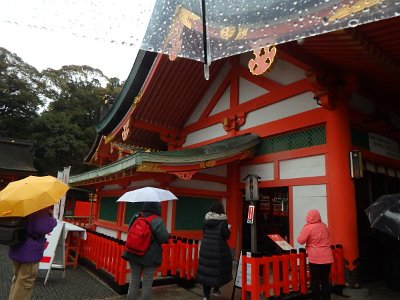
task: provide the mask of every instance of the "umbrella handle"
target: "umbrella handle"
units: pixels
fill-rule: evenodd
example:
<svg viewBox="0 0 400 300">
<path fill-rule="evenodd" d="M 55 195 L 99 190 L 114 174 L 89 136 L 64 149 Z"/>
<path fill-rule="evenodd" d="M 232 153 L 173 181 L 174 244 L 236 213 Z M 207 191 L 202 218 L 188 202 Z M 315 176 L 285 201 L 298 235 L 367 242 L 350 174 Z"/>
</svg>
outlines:
<svg viewBox="0 0 400 300">
<path fill-rule="evenodd" d="M 207 1 L 203 0 L 201 2 L 202 15 L 203 31 L 203 41 L 204 61 L 204 76 L 206 80 L 209 80 L 209 67 L 211 63 L 211 59 L 210 55 L 209 46 L 207 42 L 208 37 L 207 36 L 207 31 L 206 12 L 206 2 Z"/>
</svg>

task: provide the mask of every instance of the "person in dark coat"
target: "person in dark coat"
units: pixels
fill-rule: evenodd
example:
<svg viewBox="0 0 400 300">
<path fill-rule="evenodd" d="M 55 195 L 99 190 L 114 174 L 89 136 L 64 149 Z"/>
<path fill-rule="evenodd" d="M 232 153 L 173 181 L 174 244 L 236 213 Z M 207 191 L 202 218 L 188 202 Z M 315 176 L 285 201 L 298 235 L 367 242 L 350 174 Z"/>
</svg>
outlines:
<svg viewBox="0 0 400 300">
<path fill-rule="evenodd" d="M 159 216 L 151 221 L 150 225 L 153 237 L 150 245 L 147 251 L 144 255 L 140 256 L 127 251 L 122 254 L 122 258 L 128 260 L 130 265 L 131 275 L 127 298 L 129 300 L 136 300 L 137 294 L 141 281 L 141 277 L 143 274 L 142 291 L 142 300 L 150 300 L 152 297 L 152 291 L 153 277 L 156 270 L 161 264 L 162 260 L 162 250 L 161 245 L 168 242 L 169 234 L 161 217 L 161 206 L 159 202 L 144 202 L 141 214 L 145 217 L 153 215 Z M 135 214 L 128 225 L 129 229 L 140 214 Z"/>
<path fill-rule="evenodd" d="M 9 300 L 28 300 L 32 298 L 32 292 L 33 286 L 38 274 L 39 262 L 42 258 L 44 253 L 46 241 L 46 234 L 49 234 L 57 224 L 57 220 L 53 216 L 53 207 L 48 207 L 31 214 L 26 217 L 27 221 L 26 229 L 27 233 L 27 238 L 21 243 L 9 247 L 8 257 L 12 260 L 14 274 L 9 296 Z"/>
<path fill-rule="evenodd" d="M 210 299 L 211 288 L 214 287 L 214 293 L 219 294 L 219 288 L 232 280 L 232 254 L 226 240 L 230 237 L 230 230 L 227 221 L 227 217 L 223 206 L 220 202 L 216 201 L 211 206 L 205 216 L 203 228 L 203 237 L 200 248 L 197 281 L 203 285 L 203 291 L 204 299 L 206 300 Z"/>
</svg>

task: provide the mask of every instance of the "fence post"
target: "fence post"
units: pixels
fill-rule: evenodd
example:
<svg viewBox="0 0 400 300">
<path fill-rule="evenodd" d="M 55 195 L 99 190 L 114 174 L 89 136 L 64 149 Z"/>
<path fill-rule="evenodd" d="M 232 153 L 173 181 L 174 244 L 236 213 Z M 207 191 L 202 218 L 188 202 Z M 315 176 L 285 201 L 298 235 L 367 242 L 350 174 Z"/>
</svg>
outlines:
<svg viewBox="0 0 400 300">
<path fill-rule="evenodd" d="M 299 249 L 299 271 L 300 279 L 299 277 L 300 285 L 300 293 L 302 294 L 306 294 L 307 292 L 307 282 L 308 280 L 307 271 L 306 252 L 307 251 L 303 248 Z"/>
</svg>

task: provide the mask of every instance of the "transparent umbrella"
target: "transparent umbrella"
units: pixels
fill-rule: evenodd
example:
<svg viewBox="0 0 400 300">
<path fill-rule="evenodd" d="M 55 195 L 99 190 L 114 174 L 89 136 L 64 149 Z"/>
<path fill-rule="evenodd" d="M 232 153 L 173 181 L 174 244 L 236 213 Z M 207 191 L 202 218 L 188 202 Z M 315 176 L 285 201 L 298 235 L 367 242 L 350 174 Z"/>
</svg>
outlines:
<svg viewBox="0 0 400 300">
<path fill-rule="evenodd" d="M 269 47 L 282 43 L 389 18 L 400 15 L 400 0 L 223 0 L 102 0 L 94 1 L 84 0 L 80 1 L 68 0 L 1 0 L 0 5 L 0 21 L 19 23 L 40 29 L 64 33 L 68 31 L 77 36 L 99 39 L 169 55 L 171 59 L 182 57 L 203 62 L 207 70 L 212 61 L 265 47 L 263 51 L 255 52 L 256 57 L 268 61 L 275 52 Z M 14 6 L 15 14 L 11 13 Z M 256 64 L 261 63 L 257 59 Z"/>
<path fill-rule="evenodd" d="M 274 45 L 302 38 L 392 17 L 400 14 L 400 5 L 398 0 L 360 0 L 356 1 L 340 0 L 235 0 L 178 0 L 172 1 L 156 0 L 153 9 L 141 47 L 146 50 L 166 53 L 173 57 L 179 56 L 200 61 L 209 64 L 215 60 L 241 53 L 269 45 Z"/>
<path fill-rule="evenodd" d="M 400 194 L 393 194 L 391 195 L 384 195 L 380 197 L 369 206 L 365 211 L 372 227 L 383 232 L 393 236 L 400 239 Z"/>
</svg>

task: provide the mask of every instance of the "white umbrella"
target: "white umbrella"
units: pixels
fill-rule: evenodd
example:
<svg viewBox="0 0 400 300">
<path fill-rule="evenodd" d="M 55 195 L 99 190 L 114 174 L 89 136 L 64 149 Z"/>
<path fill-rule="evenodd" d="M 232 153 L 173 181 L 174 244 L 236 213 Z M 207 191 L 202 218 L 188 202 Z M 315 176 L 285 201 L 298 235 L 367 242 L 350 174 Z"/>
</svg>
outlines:
<svg viewBox="0 0 400 300">
<path fill-rule="evenodd" d="M 162 189 L 153 187 L 146 187 L 127 192 L 120 197 L 116 202 L 128 202 L 132 203 L 139 202 L 158 202 L 172 200 L 177 200 L 178 198 L 171 192 L 167 190 Z"/>
</svg>

